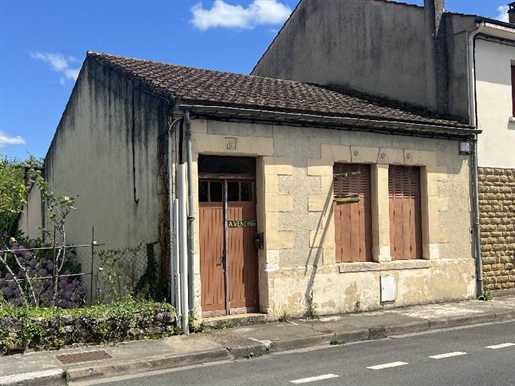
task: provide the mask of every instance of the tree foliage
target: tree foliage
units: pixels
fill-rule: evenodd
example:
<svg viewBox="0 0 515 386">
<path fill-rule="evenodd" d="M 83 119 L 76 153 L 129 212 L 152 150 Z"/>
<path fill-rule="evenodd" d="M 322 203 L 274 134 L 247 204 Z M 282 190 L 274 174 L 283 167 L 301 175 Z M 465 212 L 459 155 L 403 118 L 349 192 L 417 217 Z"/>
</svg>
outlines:
<svg viewBox="0 0 515 386">
<path fill-rule="evenodd" d="M 6 238 L 12 229 L 15 221 L 20 213 L 26 201 L 27 193 L 28 188 L 25 181 L 25 168 L 24 164 L 4 157 L 0 154 L 0 235 L 2 239 L 2 244 L 6 243 Z"/>
<path fill-rule="evenodd" d="M 44 179 L 40 171 L 41 162 L 31 156 L 26 162 L 17 162 L 3 158 L 0 162 L 0 299 L 18 305 L 73 307 L 82 304 L 85 291 L 78 280 L 72 278 L 72 274 L 80 272 L 80 266 L 73 273 L 70 269 L 69 249 L 66 244 L 65 220 L 68 215 L 74 209 L 75 197 L 57 196 L 50 190 L 50 186 Z M 45 215 L 49 229 L 40 227 L 41 237 L 31 240 L 23 240 L 22 233 L 17 230 L 17 220 L 27 200 L 29 190 L 33 187 L 39 189 L 45 208 Z"/>
</svg>

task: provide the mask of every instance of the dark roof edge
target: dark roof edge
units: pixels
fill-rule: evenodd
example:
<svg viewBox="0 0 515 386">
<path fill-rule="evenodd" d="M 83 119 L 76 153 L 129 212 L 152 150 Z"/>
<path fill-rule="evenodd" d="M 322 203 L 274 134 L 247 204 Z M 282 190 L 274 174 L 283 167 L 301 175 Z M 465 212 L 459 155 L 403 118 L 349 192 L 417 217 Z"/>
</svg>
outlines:
<svg viewBox="0 0 515 386">
<path fill-rule="evenodd" d="M 479 23 L 483 22 L 497 25 L 512 29 L 514 29 L 515 31 L 515 25 L 508 22 L 504 22 L 499 20 L 480 16 L 476 16 L 476 22 Z"/>
<path fill-rule="evenodd" d="M 131 82 L 138 83 L 137 89 L 144 91 L 157 97 L 168 100 L 171 104 L 175 103 L 177 96 L 171 93 L 165 88 L 161 87 L 160 85 L 154 84 L 144 77 L 119 66 L 111 61 L 105 60 L 100 56 L 102 55 L 119 58 L 134 60 L 159 64 L 168 64 L 166 63 L 142 59 L 125 57 L 117 55 L 106 54 L 88 51 L 85 60 L 85 64 L 88 60 L 94 62 L 102 66 L 106 66 L 120 75 L 126 76 Z M 182 68 L 187 66 L 178 66 Z"/>
<path fill-rule="evenodd" d="M 229 119 L 251 120 L 256 121 L 304 124 L 311 124 L 317 126 L 329 126 L 335 128 L 348 128 L 355 131 L 364 131 L 388 134 L 392 133 L 426 137 L 441 137 L 450 139 L 455 138 L 472 138 L 483 131 L 470 126 L 466 128 L 457 128 L 451 125 L 442 125 L 373 119 L 369 118 L 328 116 L 315 114 L 284 112 L 280 112 L 271 110 L 265 110 L 238 108 L 221 106 L 186 104 L 178 104 L 176 107 L 180 110 L 188 110 L 192 113 L 202 116 L 210 116 Z"/>
</svg>

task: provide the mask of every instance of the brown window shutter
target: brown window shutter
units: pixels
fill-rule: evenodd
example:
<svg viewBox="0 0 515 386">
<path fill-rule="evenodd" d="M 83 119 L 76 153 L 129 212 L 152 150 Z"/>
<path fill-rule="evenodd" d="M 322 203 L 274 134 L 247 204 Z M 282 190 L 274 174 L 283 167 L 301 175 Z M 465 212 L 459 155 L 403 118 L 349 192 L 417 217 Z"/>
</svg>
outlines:
<svg viewBox="0 0 515 386">
<path fill-rule="evenodd" d="M 350 175 L 343 179 L 334 181 L 333 186 L 334 195 L 347 194 L 357 194 L 360 198 L 359 203 L 346 204 L 338 203 L 334 203 L 335 234 L 336 262 L 357 262 L 372 261 L 372 235 L 371 202 L 370 166 L 358 164 L 335 164 L 334 169 L 334 174 L 345 173 L 349 173 L 359 171 L 360 175 Z"/>
<path fill-rule="evenodd" d="M 420 181 L 420 169 L 416 167 L 397 166 L 391 165 L 389 169 L 389 189 L 390 211 L 390 235 L 391 255 L 393 260 L 421 258 L 422 251 L 421 234 Z"/>
</svg>

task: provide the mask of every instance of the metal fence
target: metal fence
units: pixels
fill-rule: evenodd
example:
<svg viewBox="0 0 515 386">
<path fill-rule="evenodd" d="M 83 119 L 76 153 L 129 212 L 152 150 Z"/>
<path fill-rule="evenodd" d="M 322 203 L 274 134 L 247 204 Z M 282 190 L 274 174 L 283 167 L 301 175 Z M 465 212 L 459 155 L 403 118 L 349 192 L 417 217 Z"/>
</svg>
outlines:
<svg viewBox="0 0 515 386">
<path fill-rule="evenodd" d="M 33 240 L 27 240 L 22 244 L 12 240 L 8 248 L 0 249 L 0 301 L 10 302 L 14 305 L 55 306 L 70 308 L 102 302 L 111 302 L 127 295 L 161 301 L 166 299 L 167 284 L 160 281 L 157 243 L 141 243 L 137 246 L 118 249 L 110 249 L 105 245 L 100 245 L 94 242 L 90 244 L 58 246 L 39 245 Z"/>
<path fill-rule="evenodd" d="M 159 266 L 156 253 L 157 249 L 157 243 L 141 243 L 135 247 L 128 247 L 120 249 L 106 249 L 105 246 L 94 248 L 93 261 L 92 268 L 93 266 L 92 284 L 89 286 L 93 289 L 92 298 L 92 302 L 108 302 L 127 295 L 130 295 L 141 298 L 157 300 L 164 300 L 160 295 L 166 293 L 159 281 Z"/>
</svg>

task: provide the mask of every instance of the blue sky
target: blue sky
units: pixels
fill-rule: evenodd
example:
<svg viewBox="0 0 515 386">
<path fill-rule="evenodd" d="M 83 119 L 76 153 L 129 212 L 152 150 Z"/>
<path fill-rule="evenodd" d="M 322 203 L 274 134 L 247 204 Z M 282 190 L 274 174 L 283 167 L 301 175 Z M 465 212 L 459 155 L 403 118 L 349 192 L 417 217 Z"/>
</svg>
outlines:
<svg viewBox="0 0 515 386">
<path fill-rule="evenodd" d="M 43 0 L 0 0 L 0 153 L 23 160 L 30 154 L 39 157 L 44 157 L 71 92 L 77 75 L 87 51 L 101 52 L 196 67 L 249 74 L 299 0 Z M 497 18 L 504 17 L 509 0 L 446 0 L 446 10 Z M 424 0 L 413 0 L 406 2 L 422 5 Z"/>
</svg>

